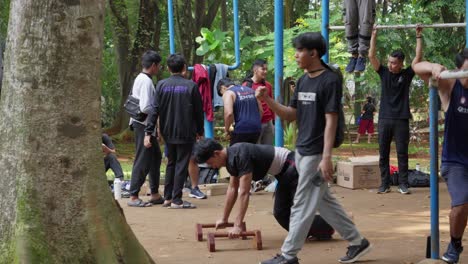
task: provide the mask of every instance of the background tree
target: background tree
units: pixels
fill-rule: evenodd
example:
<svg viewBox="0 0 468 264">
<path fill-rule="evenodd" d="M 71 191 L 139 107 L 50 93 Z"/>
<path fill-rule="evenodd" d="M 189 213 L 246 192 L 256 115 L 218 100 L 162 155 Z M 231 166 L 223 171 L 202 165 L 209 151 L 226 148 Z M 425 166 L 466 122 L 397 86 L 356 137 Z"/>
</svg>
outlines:
<svg viewBox="0 0 468 264">
<path fill-rule="evenodd" d="M 4 85 L 0 105 L 0 166 L 3 171 L 0 180 L 0 263 L 154 263 L 136 239 L 109 192 L 102 164 L 100 110 L 100 80 L 104 14 L 104 1 L 56 1 L 16 0 L 11 3 L 11 8 L 6 49 Z"/>
<path fill-rule="evenodd" d="M 162 23 L 161 24 L 160 6 L 163 1 L 151 0 L 139 0 L 138 11 L 135 22 L 137 27 L 132 34 L 132 26 L 129 22 L 129 13 L 128 6 L 135 7 L 135 1 L 115 0 L 108 0 L 111 18 L 111 25 L 113 29 L 113 39 L 112 43 L 115 48 L 115 52 L 118 70 L 118 74 L 120 85 L 120 95 L 116 103 L 117 109 L 110 132 L 117 133 L 125 130 L 128 126 L 129 117 L 123 109 L 123 104 L 132 86 L 135 77 L 141 69 L 140 62 L 141 56 L 147 49 L 159 49 L 159 42 Z"/>
</svg>

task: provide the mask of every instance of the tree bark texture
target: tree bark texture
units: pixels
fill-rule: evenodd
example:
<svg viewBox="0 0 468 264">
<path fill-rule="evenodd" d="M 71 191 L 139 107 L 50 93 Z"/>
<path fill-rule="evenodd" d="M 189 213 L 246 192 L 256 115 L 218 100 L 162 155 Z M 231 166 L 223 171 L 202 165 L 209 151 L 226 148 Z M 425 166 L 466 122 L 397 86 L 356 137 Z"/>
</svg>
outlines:
<svg viewBox="0 0 468 264">
<path fill-rule="evenodd" d="M 5 59 L 4 85 L 0 105 L 0 166 L 3 170 L 0 180 L 0 263 L 154 263 L 137 240 L 108 190 L 103 169 L 103 159 L 100 148 L 101 142 L 100 107 L 100 79 L 103 39 L 104 0 L 16 0 L 11 2 L 11 8 Z"/>
<path fill-rule="evenodd" d="M 112 16 L 112 21 L 114 28 L 114 35 L 116 40 L 115 44 L 120 83 L 122 91 L 122 95 L 120 107 L 111 129 L 111 133 L 118 133 L 128 128 L 129 117 L 123 108 L 123 104 L 127 97 L 132 87 L 133 81 L 136 76 L 141 70 L 140 60 L 143 53 L 150 48 L 156 49 L 153 43 L 159 45 L 159 41 L 161 29 L 161 24 L 155 16 L 159 10 L 157 0 L 140 0 L 138 24 L 133 43 L 128 18 L 127 7 L 124 0 L 109 0 L 109 6 Z"/>
</svg>

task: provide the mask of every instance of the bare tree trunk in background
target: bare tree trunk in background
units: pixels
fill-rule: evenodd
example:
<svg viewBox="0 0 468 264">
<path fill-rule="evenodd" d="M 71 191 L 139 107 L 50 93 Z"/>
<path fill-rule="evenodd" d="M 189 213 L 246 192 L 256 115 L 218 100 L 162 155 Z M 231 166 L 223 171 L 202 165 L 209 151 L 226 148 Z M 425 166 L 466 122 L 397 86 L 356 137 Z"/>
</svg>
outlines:
<svg viewBox="0 0 468 264">
<path fill-rule="evenodd" d="M 100 75 L 102 67 L 104 0 L 84 1 L 73 0 L 57 1 L 16 0 L 11 3 L 11 8 L 5 59 L 4 91 L 0 104 L 0 167 L 3 171 L 0 180 L 0 263 L 154 263 L 136 238 L 109 192 L 102 164 L 100 110 Z"/>
<path fill-rule="evenodd" d="M 382 18 L 385 18 L 388 12 L 388 2 L 387 0 L 383 0 L 382 5 Z"/>
<path fill-rule="evenodd" d="M 302 17 L 309 11 L 310 1 L 311 0 L 294 0 L 293 3 L 293 7 L 294 7 L 291 14 L 292 14 L 291 19 L 291 26 L 293 26 L 293 25 L 298 18 Z"/>
<path fill-rule="evenodd" d="M 123 108 L 123 103 L 126 99 L 130 91 L 135 77 L 141 69 L 140 63 L 140 58 L 143 53 L 152 46 L 152 42 L 159 44 L 161 25 L 160 21 L 154 18 L 158 8 L 157 1 L 153 0 L 141 0 L 140 5 L 137 31 L 133 43 L 132 40 L 128 18 L 127 8 L 124 0 L 109 0 L 109 5 L 112 16 L 112 22 L 114 29 L 114 34 L 116 41 L 115 45 L 118 63 L 119 77 L 122 93 L 120 108 L 112 125 L 108 132 L 112 134 L 118 133 L 124 130 L 128 127 L 129 117 Z M 155 27 L 159 22 L 159 28 Z"/>
<path fill-rule="evenodd" d="M 223 32 L 226 32 L 228 30 L 227 21 L 227 8 L 226 1 L 221 1 L 221 27 Z"/>
<path fill-rule="evenodd" d="M 285 0 L 284 3 L 284 28 L 290 28 L 293 23 L 292 18 L 294 9 L 293 0 Z"/>
<path fill-rule="evenodd" d="M 204 57 L 196 56 L 196 52 L 197 46 L 195 39 L 200 33 L 202 27 L 210 28 L 219 9 L 223 0 L 195 1 L 194 6 L 195 6 L 194 17 L 192 14 L 192 1 L 188 0 L 177 0 L 174 9 L 177 24 L 178 38 L 181 48 L 178 49 L 185 57 L 190 64 L 202 63 Z"/>
</svg>

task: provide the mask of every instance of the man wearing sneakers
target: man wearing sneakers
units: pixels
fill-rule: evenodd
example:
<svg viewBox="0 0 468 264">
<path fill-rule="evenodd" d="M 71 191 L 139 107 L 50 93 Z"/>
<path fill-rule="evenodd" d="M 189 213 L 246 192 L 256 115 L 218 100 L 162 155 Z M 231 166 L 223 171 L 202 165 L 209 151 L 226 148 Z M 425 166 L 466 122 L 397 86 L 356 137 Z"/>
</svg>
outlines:
<svg viewBox="0 0 468 264">
<path fill-rule="evenodd" d="M 444 140 L 442 154 L 441 174 L 447 184 L 449 193 L 451 197 L 450 230 L 451 241 L 442 259 L 450 264 L 459 263 L 459 259 L 460 255 L 463 250 L 462 243 L 463 234 L 467 225 L 468 209 L 468 150 L 467 146 L 468 142 L 468 78 L 462 79 L 439 79 L 441 72 L 445 70 L 445 67 L 439 64 L 426 62 L 422 62 L 415 65 L 414 69 L 416 73 L 427 82 L 431 76 L 437 80 L 438 90 L 442 108 L 445 113 L 445 121 Z M 464 71 L 468 70 L 468 48 L 465 48 L 463 52 L 457 55 L 455 61 L 457 68 Z"/>
<path fill-rule="evenodd" d="M 336 199 L 330 192 L 327 181 L 331 181 L 333 176 L 332 151 L 338 124 L 338 114 L 341 106 L 342 90 L 342 82 L 338 74 L 333 72 L 320 58 L 327 52 L 327 46 L 324 39 L 319 32 L 309 32 L 298 35 L 292 42 L 296 50 L 295 55 L 296 61 L 299 67 L 307 72 L 298 81 L 289 106 L 284 106 L 268 96 L 265 89 L 257 88 L 256 96 L 266 102 L 270 108 L 284 120 L 297 120 L 298 134 L 296 145 L 295 162 L 299 177 L 298 183 L 290 218 L 289 231 L 281 249 L 282 253 L 271 259 L 261 262 L 261 264 L 295 264 L 299 263 L 297 256 L 305 242 L 309 228 L 313 221 L 317 210 L 319 211 L 321 216 L 349 242 L 348 250 L 345 256 L 338 260 L 342 263 L 352 263 L 356 261 L 370 250 L 371 246 L 367 239 L 363 238 L 355 226 Z"/>
<path fill-rule="evenodd" d="M 233 228 L 229 229 L 229 237 L 238 237 L 241 230 L 241 226 L 249 204 L 250 188 L 250 182 L 261 180 L 267 173 L 274 176 L 278 182 L 276 187 L 273 214 L 275 218 L 281 226 L 287 230 L 289 229 L 290 215 L 294 197 L 298 182 L 298 175 L 294 160 L 295 153 L 285 148 L 259 144 L 245 143 L 237 143 L 227 148 L 223 148 L 218 142 L 212 139 L 205 139 L 196 143 L 194 150 L 194 157 L 197 163 L 204 163 L 213 168 L 218 168 L 225 167 L 230 174 L 230 179 L 223 215 L 216 223 L 216 228 L 224 228 L 238 198 L 240 202 L 240 209 Z M 308 231 L 309 236 L 321 238 L 330 238 L 334 231 L 327 223 L 322 221 L 323 225 L 312 225 Z"/>
<path fill-rule="evenodd" d="M 374 27 L 372 34 L 369 56 L 370 63 L 375 70 L 379 74 L 381 81 L 381 94 L 379 115 L 378 128 L 379 151 L 380 157 L 379 164 L 382 181 L 381 185 L 377 193 L 385 193 L 390 192 L 390 176 L 389 161 L 391 141 L 395 139 L 398 162 L 400 185 L 399 183 L 398 191 L 403 194 L 409 194 L 408 183 L 408 155 L 409 133 L 409 120 L 411 116 L 409 104 L 409 91 L 412 80 L 415 74 L 412 67 L 422 59 L 422 28 L 418 26 L 416 29 L 416 54 L 411 66 L 403 70 L 403 66 L 405 55 L 400 51 L 394 51 L 388 58 L 388 67 L 381 65 L 376 56 L 376 49 L 377 29 Z"/>
<path fill-rule="evenodd" d="M 375 19 L 375 0 L 344 0 L 345 28 L 345 32 L 348 44 L 348 51 L 351 55 L 350 60 L 344 71 L 351 73 L 354 72 L 362 72 L 365 70 L 366 62 L 366 57 L 368 53 L 371 36 L 372 27 Z"/>
<path fill-rule="evenodd" d="M 203 136 L 204 128 L 202 101 L 197 85 L 192 81 L 184 78 L 184 73 L 186 69 L 186 62 L 184 57 L 180 54 L 176 53 L 170 55 L 167 59 L 167 63 L 171 76 L 157 83 L 153 106 L 153 111 L 150 116 L 148 124 L 146 127 L 145 146 L 150 147 L 152 144 L 150 140 L 158 120 L 162 137 L 166 143 L 168 160 L 166 170 L 164 194 L 164 206 L 176 209 L 189 209 L 197 207 L 186 201 L 182 201 L 182 191 L 184 183 L 188 175 L 188 167 L 192 152 L 193 146 L 197 139 Z"/>
</svg>

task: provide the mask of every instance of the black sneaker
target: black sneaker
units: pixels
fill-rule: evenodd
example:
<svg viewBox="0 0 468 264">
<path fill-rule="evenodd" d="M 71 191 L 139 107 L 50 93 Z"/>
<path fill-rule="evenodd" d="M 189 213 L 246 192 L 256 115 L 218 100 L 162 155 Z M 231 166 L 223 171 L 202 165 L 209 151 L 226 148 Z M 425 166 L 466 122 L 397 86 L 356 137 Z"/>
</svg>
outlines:
<svg viewBox="0 0 468 264">
<path fill-rule="evenodd" d="M 386 185 L 381 185 L 378 190 L 377 193 L 378 194 L 389 193 L 391 190 L 390 186 Z"/>
<path fill-rule="evenodd" d="M 349 62 L 345 69 L 346 72 L 350 73 L 354 72 L 357 61 L 357 57 L 351 57 Z"/>
<path fill-rule="evenodd" d="M 362 239 L 361 245 L 353 246 L 349 246 L 347 251 L 346 256 L 345 256 L 338 260 L 341 263 L 353 263 L 359 260 L 359 258 L 366 254 L 370 251 L 372 247 L 368 240 L 364 238 L 365 239 Z"/>
<path fill-rule="evenodd" d="M 366 63 L 366 58 L 362 57 L 358 57 L 357 60 L 354 70 L 354 72 L 361 72 L 365 71 Z"/>
<path fill-rule="evenodd" d="M 293 258 L 288 260 L 283 255 L 279 254 L 276 255 L 276 256 L 271 259 L 260 262 L 259 264 L 299 264 L 298 258 L 296 257 Z"/>
<path fill-rule="evenodd" d="M 398 187 L 398 191 L 402 194 L 410 194 L 410 190 L 408 188 L 406 184 L 400 184 Z"/>
<path fill-rule="evenodd" d="M 457 249 L 452 243 L 449 243 L 447 250 L 443 256 L 442 255 L 442 260 L 450 264 L 454 264 L 459 263 L 459 257 L 463 250 L 463 247 L 461 247 Z"/>
<path fill-rule="evenodd" d="M 199 199 L 206 199 L 207 197 L 204 193 L 200 191 L 199 187 L 198 186 L 196 187 L 191 189 L 190 194 L 189 192 L 189 197 Z"/>
</svg>

